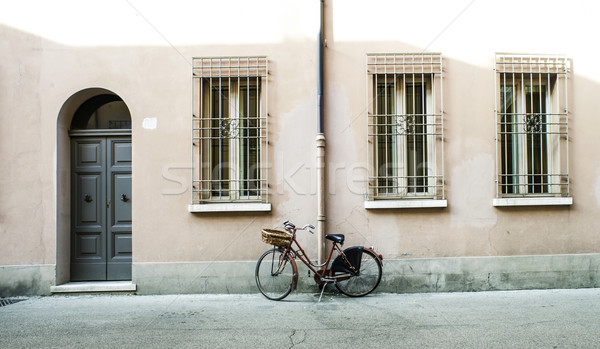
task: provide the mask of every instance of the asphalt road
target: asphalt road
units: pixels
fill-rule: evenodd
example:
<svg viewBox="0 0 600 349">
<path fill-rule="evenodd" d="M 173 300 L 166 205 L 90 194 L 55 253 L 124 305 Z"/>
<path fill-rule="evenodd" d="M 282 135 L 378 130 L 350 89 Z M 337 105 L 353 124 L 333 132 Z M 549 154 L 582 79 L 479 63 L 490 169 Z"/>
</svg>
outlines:
<svg viewBox="0 0 600 349">
<path fill-rule="evenodd" d="M 326 293 L 320 303 L 317 294 L 293 294 L 281 302 L 270 301 L 259 295 L 177 295 L 155 296 L 118 295 L 37 297 L 0 307 L 0 348 L 361 348 L 600 348 L 600 289 L 465 293 L 409 294 L 377 294 L 355 299 Z"/>
</svg>

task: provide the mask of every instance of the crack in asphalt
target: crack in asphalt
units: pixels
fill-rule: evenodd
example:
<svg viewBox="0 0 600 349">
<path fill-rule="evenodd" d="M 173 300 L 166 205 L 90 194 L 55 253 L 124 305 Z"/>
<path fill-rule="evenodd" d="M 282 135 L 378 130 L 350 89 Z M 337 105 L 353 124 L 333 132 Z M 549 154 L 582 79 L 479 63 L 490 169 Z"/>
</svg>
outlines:
<svg viewBox="0 0 600 349">
<path fill-rule="evenodd" d="M 294 342 L 294 338 L 292 338 L 296 335 L 297 331 L 296 329 L 293 329 L 291 335 L 290 333 L 289 338 L 291 345 L 289 348 L 289 349 L 293 348 L 296 345 L 303 343 L 306 339 L 306 331 L 302 330 L 301 331 L 303 335 L 300 341 L 296 343 Z"/>
</svg>

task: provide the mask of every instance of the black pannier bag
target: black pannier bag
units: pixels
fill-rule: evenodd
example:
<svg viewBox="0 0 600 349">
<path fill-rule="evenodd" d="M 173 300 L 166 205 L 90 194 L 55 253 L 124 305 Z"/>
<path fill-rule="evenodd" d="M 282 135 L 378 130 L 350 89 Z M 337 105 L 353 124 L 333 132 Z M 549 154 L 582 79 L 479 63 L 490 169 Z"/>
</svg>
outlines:
<svg viewBox="0 0 600 349">
<path fill-rule="evenodd" d="M 361 261 L 363 252 L 363 246 L 356 246 L 348 248 L 343 251 L 347 259 L 354 268 L 358 271 L 360 270 Z M 348 266 L 343 256 L 339 255 L 333 262 L 330 270 L 334 273 L 354 273 Z"/>
</svg>

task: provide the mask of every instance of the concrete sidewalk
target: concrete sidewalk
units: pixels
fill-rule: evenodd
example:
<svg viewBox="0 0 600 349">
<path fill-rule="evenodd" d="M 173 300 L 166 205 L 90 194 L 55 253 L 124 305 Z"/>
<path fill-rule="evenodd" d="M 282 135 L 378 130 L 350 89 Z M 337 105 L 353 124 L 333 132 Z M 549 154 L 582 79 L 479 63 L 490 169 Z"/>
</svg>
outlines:
<svg viewBox="0 0 600 349">
<path fill-rule="evenodd" d="M 150 296 L 120 295 L 39 297 L 0 307 L 0 348 L 350 348 L 590 348 L 600 348 L 600 288 L 574 290 L 508 291 L 471 293 L 377 294 L 355 299 L 328 294 L 318 303 L 318 294 L 293 294 L 281 302 L 270 301 L 259 295 L 184 295 Z"/>
</svg>

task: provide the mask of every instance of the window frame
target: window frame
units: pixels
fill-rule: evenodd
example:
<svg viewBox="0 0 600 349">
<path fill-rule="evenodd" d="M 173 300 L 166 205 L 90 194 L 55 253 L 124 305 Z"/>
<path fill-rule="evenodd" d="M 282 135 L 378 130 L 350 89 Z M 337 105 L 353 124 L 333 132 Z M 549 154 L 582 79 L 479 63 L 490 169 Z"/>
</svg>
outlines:
<svg viewBox="0 0 600 349">
<path fill-rule="evenodd" d="M 512 160 L 511 167 L 517 169 L 510 172 L 501 171 L 503 176 L 515 176 L 517 181 L 510 186 L 506 185 L 502 187 L 502 194 L 537 194 L 536 189 L 529 188 L 539 185 L 547 188 L 541 188 L 541 193 L 545 194 L 549 191 L 548 186 L 554 184 L 555 178 L 548 173 L 556 173 L 558 169 L 556 161 L 552 161 L 556 155 L 549 150 L 557 141 L 556 136 L 546 130 L 553 122 L 553 93 L 550 82 L 546 81 L 533 82 L 529 78 L 519 79 L 517 83 L 513 82 L 510 86 L 513 90 L 513 99 L 516 103 L 511 104 L 515 111 L 511 113 L 503 112 L 503 116 L 511 116 L 518 120 L 510 122 L 501 121 L 503 126 L 510 126 L 511 130 L 503 132 L 503 138 L 508 133 L 515 134 L 512 146 L 501 146 L 504 153 L 510 148 Z M 535 87 L 544 87 L 544 98 L 539 100 L 540 107 L 544 107 L 544 111 L 537 112 L 528 110 L 535 102 L 527 103 L 529 93 L 527 90 Z M 540 134 L 540 141 L 545 144 L 540 146 L 541 160 L 544 173 L 538 173 L 530 168 L 532 163 L 537 161 L 533 153 L 535 140 L 529 139 Z M 530 176 L 544 176 L 543 184 L 531 183 Z M 529 129 L 538 127 L 529 120 L 539 115 L 539 120 L 540 132 Z M 502 157 L 501 165 L 505 166 L 509 163 Z M 501 83 L 500 94 L 507 85 Z M 524 128 L 525 132 L 519 132 L 517 128 Z M 515 190 L 508 192 L 510 187 Z"/>
<path fill-rule="evenodd" d="M 412 54 L 398 53 L 378 54 L 367 54 L 367 95 L 368 163 L 369 175 L 366 195 L 365 208 L 446 207 L 443 168 L 443 120 L 442 59 L 439 53 Z M 407 124 L 419 116 L 423 116 L 422 131 L 412 132 Z M 383 88 L 392 99 L 386 103 L 384 110 L 379 109 L 382 99 L 380 91 Z M 410 111 L 409 91 L 412 87 L 413 103 L 420 98 L 422 109 L 419 113 L 414 103 Z M 390 152 L 381 158 L 382 143 Z M 416 142 L 419 137 L 421 146 L 415 146 L 411 151 L 411 143 Z M 420 173 L 418 167 L 422 164 L 426 164 L 426 170 Z M 423 160 L 419 165 L 415 163 L 419 158 Z M 421 93 L 419 98 L 415 92 L 418 89 Z M 411 155 L 415 160 L 410 163 Z M 388 103 L 393 110 L 389 110 Z M 391 94 L 387 92 L 391 88 Z"/>
<path fill-rule="evenodd" d="M 265 56 L 253 56 L 251 57 L 210 57 L 194 58 L 193 71 L 193 121 L 192 134 L 193 143 L 192 160 L 192 202 L 188 209 L 192 212 L 235 211 L 270 211 L 271 207 L 268 201 L 268 173 L 267 169 L 268 149 L 268 78 L 268 62 Z M 254 154 L 255 158 L 250 160 L 250 154 Z"/>
<path fill-rule="evenodd" d="M 531 205 L 544 205 L 544 198 L 567 198 L 563 200 L 547 200 L 549 205 L 571 204 L 568 162 L 568 117 L 567 82 L 570 63 L 566 57 L 545 55 L 534 56 L 514 54 L 496 54 L 496 85 L 495 90 L 497 135 L 496 168 L 496 195 L 494 206 L 513 206 L 526 205 L 528 198 Z M 528 96 L 536 86 L 539 92 L 544 87 L 544 96 L 540 96 L 537 102 Z M 507 108 L 507 97 L 511 100 L 510 109 Z M 540 137 L 537 142 L 534 137 Z M 539 141 L 539 147 L 534 144 Z M 509 87 L 511 92 L 507 93 Z"/>
<path fill-rule="evenodd" d="M 430 197 L 434 195 L 433 188 L 427 184 L 430 180 L 429 176 L 416 174 L 419 168 L 414 161 L 410 162 L 410 157 L 419 154 L 418 150 L 410 151 L 411 136 L 416 144 L 416 137 L 422 138 L 423 156 L 429 166 L 425 168 L 427 173 L 431 172 L 435 173 L 435 150 L 433 137 L 431 133 L 432 126 L 428 124 L 426 120 L 418 122 L 408 120 L 421 116 L 425 119 L 429 116 L 427 111 L 433 109 L 433 95 L 431 77 L 428 73 L 421 76 L 413 77 L 410 82 L 405 74 L 392 76 L 392 82 L 386 82 L 374 81 L 376 92 L 380 90 L 380 85 L 391 84 L 393 89 L 392 110 L 377 111 L 377 116 L 391 117 L 395 118 L 389 126 L 393 129 L 400 129 L 391 134 L 391 157 L 396 160 L 396 166 L 391 167 L 391 176 L 397 179 L 398 185 L 391 188 L 391 193 L 385 193 L 380 186 L 377 189 L 379 197 L 388 195 L 394 197 Z M 415 97 L 413 95 L 413 109 L 409 110 L 408 94 L 409 90 L 415 91 L 420 90 L 425 101 L 420 106 L 425 110 L 420 113 L 415 113 L 414 101 Z M 418 124 L 425 129 L 420 132 L 410 131 Z M 426 184 L 410 184 L 411 179 L 416 182 L 421 178 Z M 376 170 L 379 175 L 380 165 L 379 160 L 376 160 Z M 386 104 L 385 109 L 389 109 Z M 414 86 L 422 86 L 417 88 Z M 423 190 L 419 190 L 421 186 Z"/>
<path fill-rule="evenodd" d="M 229 133 L 238 132 L 238 136 L 225 138 L 227 143 L 227 159 L 222 159 L 218 165 L 214 160 L 215 141 L 221 142 L 223 137 L 211 137 L 210 150 L 212 154 L 209 159 L 211 171 L 211 183 L 227 183 L 227 188 L 213 190 L 211 196 L 218 197 L 218 201 L 255 200 L 258 195 L 243 194 L 255 190 L 245 188 L 243 183 L 254 181 L 243 174 L 250 169 L 244 165 L 244 153 L 248 153 L 243 140 L 253 138 L 243 134 L 245 129 L 247 133 L 250 127 L 243 127 L 244 117 L 255 118 L 260 114 L 261 105 L 260 94 L 260 80 L 251 79 L 236 81 L 222 77 L 217 84 L 212 85 L 208 82 L 209 95 L 203 97 L 210 102 L 205 104 L 207 109 L 206 113 L 211 119 L 211 132 L 218 131 L 223 132 L 224 127 L 229 127 Z M 244 116 L 242 107 L 243 89 L 247 89 L 246 98 L 250 98 L 250 90 L 255 89 L 257 103 L 255 116 Z M 226 102 L 227 106 L 227 116 L 223 115 L 222 110 L 216 115 L 214 105 L 214 94 L 216 89 L 222 97 L 224 90 L 227 90 Z M 220 169 L 225 167 L 227 173 L 226 180 L 219 175 L 214 178 L 217 165 L 221 175 Z M 253 170 L 259 165 L 260 148 L 254 159 L 257 163 L 249 165 Z M 219 103 L 219 108 L 223 110 L 223 99 Z M 214 123 L 215 119 L 219 125 L 215 128 Z M 220 194 L 225 191 L 227 195 Z M 227 126 L 222 126 L 225 121 Z M 202 81 L 204 85 L 207 81 Z"/>
</svg>

